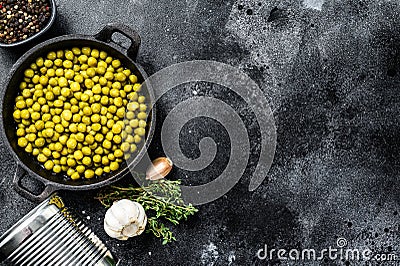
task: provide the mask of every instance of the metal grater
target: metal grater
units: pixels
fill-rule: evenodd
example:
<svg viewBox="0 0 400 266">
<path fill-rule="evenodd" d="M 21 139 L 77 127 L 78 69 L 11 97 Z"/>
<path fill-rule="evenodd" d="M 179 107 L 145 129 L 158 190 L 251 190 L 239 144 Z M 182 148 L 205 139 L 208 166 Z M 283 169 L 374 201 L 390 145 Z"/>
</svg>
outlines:
<svg viewBox="0 0 400 266">
<path fill-rule="evenodd" d="M 65 207 L 61 198 L 57 195 L 53 195 L 40 204 L 23 218 L 0 238 L 0 260 L 12 265 L 30 266 L 31 265 L 64 265 L 68 266 L 73 265 L 78 265 L 115 266 L 117 264 L 110 252 L 96 235 L 82 222 Z"/>
</svg>

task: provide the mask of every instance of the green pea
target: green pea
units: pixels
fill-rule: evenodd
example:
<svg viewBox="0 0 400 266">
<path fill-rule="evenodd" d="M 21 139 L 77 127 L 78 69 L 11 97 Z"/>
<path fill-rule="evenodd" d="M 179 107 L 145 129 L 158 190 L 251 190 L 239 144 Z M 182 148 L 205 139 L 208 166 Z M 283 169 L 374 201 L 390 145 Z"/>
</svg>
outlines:
<svg viewBox="0 0 400 266">
<path fill-rule="evenodd" d="M 86 88 L 89 89 L 90 89 L 94 86 L 94 82 L 90 79 L 85 79 L 84 83 Z"/>
<path fill-rule="evenodd" d="M 114 99 L 114 105 L 117 107 L 121 107 L 123 105 L 123 101 L 121 97 L 118 97 Z"/>
<path fill-rule="evenodd" d="M 121 64 L 120 60 L 116 59 L 117 60 L 113 60 L 112 63 L 111 63 L 114 68 L 118 68 L 122 65 Z"/>
<path fill-rule="evenodd" d="M 85 169 L 85 166 L 83 165 L 79 165 L 76 167 L 76 171 L 81 174 L 84 173 Z"/>
<path fill-rule="evenodd" d="M 49 160 L 50 161 L 46 161 L 44 165 L 45 169 L 50 171 L 51 170 L 53 169 L 54 163 L 53 162 Z"/>
<path fill-rule="evenodd" d="M 23 148 L 27 146 L 28 144 L 28 140 L 26 138 L 22 137 L 23 138 L 18 138 L 18 146 L 22 147 Z"/>
<path fill-rule="evenodd" d="M 141 84 L 137 83 L 133 85 L 133 90 L 136 92 L 140 92 L 141 90 Z"/>
<path fill-rule="evenodd" d="M 147 125 L 146 121 L 142 120 L 140 120 L 139 123 L 139 127 L 141 128 L 145 128 Z"/>
<path fill-rule="evenodd" d="M 141 138 L 139 135 L 135 135 L 134 137 L 134 141 L 136 144 L 140 143 L 142 139 Z"/>
<path fill-rule="evenodd" d="M 83 160 L 81 159 L 85 156 L 83 156 L 83 152 L 79 150 L 77 150 L 73 153 L 75 154 L 73 155 L 75 160 L 80 161 L 78 160 Z"/>
<path fill-rule="evenodd" d="M 41 72 L 43 73 L 42 69 L 49 68 L 51 68 L 53 65 L 53 61 L 51 60 L 45 60 L 44 63 L 44 67 L 46 68 L 41 68 Z M 45 72 L 48 70 L 46 69 L 44 72 Z"/>
<path fill-rule="evenodd" d="M 65 60 L 62 65 L 63 65 L 64 68 L 68 69 L 72 69 L 73 65 L 73 62 L 69 60 Z"/>
<path fill-rule="evenodd" d="M 128 152 L 130 149 L 130 144 L 127 142 L 123 142 L 121 145 L 121 150 L 124 152 Z"/>
<path fill-rule="evenodd" d="M 109 81 L 113 80 L 114 78 L 114 74 L 112 72 L 108 71 L 104 74 L 104 77 Z"/>
<path fill-rule="evenodd" d="M 140 104 L 139 109 L 141 112 L 145 112 L 147 110 L 147 106 L 144 104 Z"/>
<path fill-rule="evenodd" d="M 145 120 L 147 118 L 147 114 L 144 112 L 140 112 L 137 114 L 137 118 L 143 120 Z"/>
<path fill-rule="evenodd" d="M 119 118 L 124 118 L 125 114 L 125 108 L 121 107 L 122 108 L 118 108 L 116 114 Z"/>
<path fill-rule="evenodd" d="M 62 87 L 66 87 L 70 84 L 68 84 L 68 80 L 64 77 L 60 77 L 58 81 L 58 85 L 62 88 Z"/>
<path fill-rule="evenodd" d="M 73 61 L 75 56 L 72 51 L 67 51 L 64 56 L 65 56 L 66 59 L 69 60 Z"/>
<path fill-rule="evenodd" d="M 145 129 L 141 127 L 137 128 L 134 130 L 134 133 L 140 136 L 144 136 L 145 134 Z"/>
<path fill-rule="evenodd" d="M 81 122 L 87 125 L 90 125 L 91 123 L 90 117 L 86 116 L 84 116 L 83 118 L 82 116 Z"/>
<path fill-rule="evenodd" d="M 32 153 L 33 149 L 33 147 L 31 143 L 27 143 L 29 144 L 25 147 L 25 151 L 29 153 Z"/>
<path fill-rule="evenodd" d="M 119 94 L 119 90 L 120 90 L 122 86 L 120 82 L 116 81 L 118 82 L 114 82 L 112 85 L 112 89 L 118 90 L 118 94 Z M 118 97 L 117 95 L 116 97 Z"/>
<path fill-rule="evenodd" d="M 24 73 L 25 77 L 30 78 L 32 78 L 34 75 L 34 70 L 30 69 L 26 69 Z"/>
<path fill-rule="evenodd" d="M 131 134 L 133 132 L 133 128 L 130 126 L 125 126 L 124 131 L 129 134 Z"/>
<path fill-rule="evenodd" d="M 36 120 L 35 121 L 40 119 L 41 117 L 40 113 L 38 112 L 33 112 L 31 115 L 32 120 Z"/>
<path fill-rule="evenodd" d="M 70 174 L 72 175 L 70 176 L 72 180 L 76 180 L 80 179 L 80 176 L 78 172 L 74 172 Z"/>
<path fill-rule="evenodd" d="M 75 72 L 73 70 L 69 69 L 65 71 L 65 78 L 68 80 L 70 80 L 74 78 Z"/>
<path fill-rule="evenodd" d="M 25 135 L 25 129 L 23 128 L 18 128 L 16 134 L 17 136 L 21 137 Z"/>
<path fill-rule="evenodd" d="M 47 55 L 47 59 L 54 61 L 57 57 L 57 54 L 54 52 L 49 52 Z"/>
<path fill-rule="evenodd" d="M 77 141 L 75 139 L 69 138 L 71 139 L 68 139 L 67 143 L 67 147 L 71 149 L 75 149 L 77 145 Z"/>
<path fill-rule="evenodd" d="M 124 152 L 120 149 L 116 149 L 114 152 L 114 156 L 117 158 L 122 158 L 124 154 Z"/>
<path fill-rule="evenodd" d="M 111 141 L 110 141 L 106 139 L 107 140 L 104 140 L 102 145 L 103 147 L 103 148 L 107 149 L 111 149 L 112 145 Z"/>
<path fill-rule="evenodd" d="M 76 140 L 79 142 L 84 142 L 85 136 L 82 132 L 80 132 L 76 134 Z M 79 147 L 79 144 L 78 145 Z"/>
<path fill-rule="evenodd" d="M 73 167 L 77 164 L 76 163 L 75 159 L 72 158 L 68 158 L 67 161 L 67 165 L 71 167 Z"/>
<path fill-rule="evenodd" d="M 48 159 L 45 155 L 40 153 L 40 154 L 37 155 L 37 160 L 42 163 L 46 162 Z"/>
<path fill-rule="evenodd" d="M 91 122 L 96 123 L 100 122 L 101 119 L 99 114 L 93 114 L 91 117 Z"/>
<path fill-rule="evenodd" d="M 93 57 L 89 57 L 87 63 L 90 67 L 96 67 L 97 65 L 97 59 Z"/>
<path fill-rule="evenodd" d="M 137 146 L 135 144 L 131 144 L 130 148 L 130 152 L 132 153 L 136 151 L 137 150 Z"/>
<path fill-rule="evenodd" d="M 54 165 L 53 170 L 53 172 L 58 173 L 59 173 L 63 170 L 62 169 L 60 165 Z"/>
<path fill-rule="evenodd" d="M 95 173 L 94 172 L 93 170 L 89 169 L 87 170 L 86 170 L 84 174 L 85 176 L 85 178 L 89 179 L 93 178 Z"/>
<path fill-rule="evenodd" d="M 101 124 L 97 123 L 94 123 L 91 128 L 96 132 L 100 131 L 102 127 L 101 128 Z"/>
<path fill-rule="evenodd" d="M 90 97 L 90 96 L 86 94 L 82 94 L 81 97 L 81 99 L 80 100 L 84 102 L 88 102 Z"/>
<path fill-rule="evenodd" d="M 112 132 L 115 134 L 120 134 L 122 130 L 122 127 L 118 124 L 114 124 L 112 127 Z"/>
<path fill-rule="evenodd" d="M 103 169 L 101 168 L 97 168 L 95 171 L 95 175 L 99 177 L 103 174 Z"/>
<path fill-rule="evenodd" d="M 54 64 L 56 67 L 60 67 L 63 66 L 63 60 L 59 58 L 55 60 L 54 59 Z"/>
<path fill-rule="evenodd" d="M 92 153 L 91 149 L 88 147 L 83 147 L 82 149 L 82 153 L 87 156 L 91 155 Z"/>
<path fill-rule="evenodd" d="M 121 82 L 124 82 L 126 79 L 126 77 L 124 73 L 117 73 L 115 77 L 116 79 L 117 80 Z"/>
<path fill-rule="evenodd" d="M 48 83 L 48 77 L 46 76 L 41 76 L 39 79 L 40 84 L 44 86 L 46 86 Z"/>
<path fill-rule="evenodd" d="M 116 171 L 119 167 L 119 164 L 116 162 L 111 162 L 110 166 L 110 170 L 112 171 Z"/>
<path fill-rule="evenodd" d="M 128 102 L 127 109 L 130 111 L 135 111 L 140 107 L 139 103 L 135 102 L 130 102 L 129 104 Z"/>
<path fill-rule="evenodd" d="M 61 115 L 64 120 L 69 121 L 71 120 L 72 116 L 72 112 L 69 110 L 64 110 Z"/>
<path fill-rule="evenodd" d="M 102 134 L 98 133 L 94 136 L 95 140 L 95 141 L 100 142 L 102 142 L 104 140 L 104 136 Z"/>
<path fill-rule="evenodd" d="M 86 158 L 85 156 L 82 160 L 82 163 L 87 166 L 90 166 L 92 162 L 91 158 L 86 156 Z"/>
<path fill-rule="evenodd" d="M 44 146 L 45 144 L 45 139 L 43 138 L 37 138 L 34 143 L 35 145 L 36 146 L 40 148 Z"/>
<path fill-rule="evenodd" d="M 130 75 L 129 78 L 130 82 L 134 84 L 134 82 L 135 84 L 138 80 L 136 75 Z"/>
<path fill-rule="evenodd" d="M 44 136 L 48 138 L 52 138 L 54 134 L 54 132 L 53 128 L 46 128 L 44 131 Z"/>
<path fill-rule="evenodd" d="M 119 97 L 120 93 L 119 94 L 119 89 L 114 88 L 110 90 L 110 96 L 115 98 L 118 97 Z"/>
<path fill-rule="evenodd" d="M 91 135 L 86 135 L 85 138 L 85 140 L 89 145 L 94 143 L 95 140 L 93 136 Z"/>
<path fill-rule="evenodd" d="M 42 57 L 38 57 L 40 58 L 37 58 L 35 62 L 38 67 L 42 67 L 44 63 L 44 61 Z"/>
</svg>

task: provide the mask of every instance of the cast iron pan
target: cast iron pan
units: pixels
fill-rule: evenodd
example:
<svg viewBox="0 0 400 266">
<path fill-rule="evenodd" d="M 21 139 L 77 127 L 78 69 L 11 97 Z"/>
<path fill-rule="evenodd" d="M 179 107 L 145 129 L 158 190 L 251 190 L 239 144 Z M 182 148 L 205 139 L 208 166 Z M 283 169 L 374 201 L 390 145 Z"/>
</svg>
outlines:
<svg viewBox="0 0 400 266">
<path fill-rule="evenodd" d="M 80 47 L 87 46 L 105 51 L 112 57 L 120 59 L 123 65 L 131 70 L 138 78 L 138 82 L 142 83 L 147 77 L 141 66 L 135 62 L 141 40 L 137 32 L 129 27 L 119 24 L 110 24 L 105 27 L 96 36 L 74 35 L 68 35 L 55 38 L 39 44 L 30 50 L 19 59 L 12 68 L 2 92 L 2 115 L 1 132 L 4 142 L 17 162 L 17 168 L 13 182 L 15 190 L 21 195 L 30 200 L 38 202 L 43 200 L 56 190 L 84 190 L 93 189 L 108 185 L 122 178 L 133 168 L 138 164 L 147 150 L 154 132 L 155 124 L 155 108 L 149 113 L 147 121 L 148 126 L 145 142 L 138 148 L 139 152 L 126 162 L 123 163 L 118 171 L 113 172 L 101 177 L 88 180 L 77 180 L 73 181 L 46 170 L 37 161 L 35 157 L 25 151 L 17 145 L 17 140 L 16 131 L 17 125 L 13 118 L 15 99 L 20 90 L 19 85 L 24 75 L 24 70 L 28 68 L 38 57 L 45 56 L 48 52 L 75 47 Z M 21 185 L 22 178 L 33 178 L 43 183 L 45 187 L 41 193 L 37 195 Z M 127 50 L 112 41 L 111 36 L 117 32 L 130 39 L 131 45 Z M 141 92 L 148 100 L 148 106 L 152 106 L 154 99 L 153 93 L 149 85 L 146 90 Z"/>
</svg>

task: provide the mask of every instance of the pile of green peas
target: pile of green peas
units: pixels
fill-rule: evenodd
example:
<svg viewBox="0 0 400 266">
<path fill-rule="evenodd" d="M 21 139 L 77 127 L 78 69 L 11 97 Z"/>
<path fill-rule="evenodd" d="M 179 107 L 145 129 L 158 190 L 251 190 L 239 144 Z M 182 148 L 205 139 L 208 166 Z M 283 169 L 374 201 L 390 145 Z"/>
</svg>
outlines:
<svg viewBox="0 0 400 266">
<path fill-rule="evenodd" d="M 14 118 L 18 125 L 16 133 L 18 137 L 18 146 L 35 156 L 44 168 L 57 174 L 63 172 L 74 181 L 84 177 L 88 179 L 118 170 L 124 158 L 127 159 L 136 152 L 146 133 L 147 106 L 145 96 L 141 95 L 141 87 L 136 76 L 128 69 L 123 66 L 120 61 L 108 55 L 105 51 L 101 51 L 87 47 L 75 48 L 49 52 L 45 58 L 40 57 L 24 71 L 24 78 L 20 85 L 21 92 L 15 100 Z"/>
</svg>

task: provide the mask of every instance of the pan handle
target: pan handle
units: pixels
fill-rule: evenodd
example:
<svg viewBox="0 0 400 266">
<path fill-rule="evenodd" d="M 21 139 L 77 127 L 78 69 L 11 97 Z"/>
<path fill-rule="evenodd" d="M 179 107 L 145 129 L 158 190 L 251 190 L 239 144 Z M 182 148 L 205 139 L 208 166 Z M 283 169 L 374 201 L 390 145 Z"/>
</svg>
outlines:
<svg viewBox="0 0 400 266">
<path fill-rule="evenodd" d="M 13 186 L 17 193 L 29 200 L 35 202 L 40 202 L 44 200 L 50 196 L 56 189 L 55 187 L 49 184 L 44 184 L 45 188 L 41 193 L 37 195 L 30 191 L 22 185 L 21 181 L 25 176 L 27 172 L 18 164 L 17 169 L 14 176 L 13 182 Z"/>
<path fill-rule="evenodd" d="M 138 53 L 139 47 L 141 43 L 141 39 L 138 33 L 133 29 L 123 24 L 115 23 L 114 23 L 106 25 L 98 34 L 97 33 L 94 37 L 98 40 L 109 43 L 112 42 L 112 35 L 117 32 L 123 35 L 129 39 L 130 39 L 131 43 L 130 48 L 126 49 L 126 53 L 128 57 L 135 61 Z"/>
</svg>

